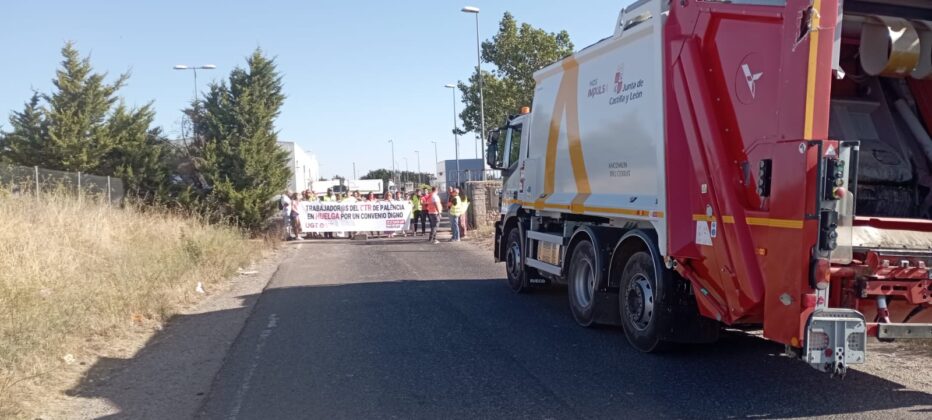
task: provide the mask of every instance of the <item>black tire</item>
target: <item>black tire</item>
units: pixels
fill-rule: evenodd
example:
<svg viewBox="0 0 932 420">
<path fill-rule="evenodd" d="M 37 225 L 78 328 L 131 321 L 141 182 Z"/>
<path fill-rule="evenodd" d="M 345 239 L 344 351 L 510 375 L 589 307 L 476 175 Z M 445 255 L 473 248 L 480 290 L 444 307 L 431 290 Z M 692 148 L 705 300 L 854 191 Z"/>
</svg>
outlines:
<svg viewBox="0 0 932 420">
<path fill-rule="evenodd" d="M 626 264 L 620 280 L 619 299 L 620 316 L 625 334 L 630 344 L 638 350 L 647 353 L 662 350 L 665 346 L 661 338 L 665 320 L 665 312 L 663 294 L 663 290 L 659 289 L 652 258 L 648 252 L 642 251 L 632 255 Z"/>
<path fill-rule="evenodd" d="M 575 246 L 568 264 L 567 277 L 567 282 L 569 305 L 574 318 L 580 326 L 587 327 L 593 325 L 595 311 L 596 293 L 598 287 L 600 267 L 598 267 L 593 244 L 587 240 L 583 240 Z"/>
<path fill-rule="evenodd" d="M 516 293 L 525 293 L 528 289 L 528 285 L 526 273 L 523 263 L 523 257 L 525 250 L 521 240 L 521 236 L 518 228 L 513 228 L 508 231 L 507 238 L 505 242 L 506 246 L 504 250 L 508 286 Z"/>
</svg>

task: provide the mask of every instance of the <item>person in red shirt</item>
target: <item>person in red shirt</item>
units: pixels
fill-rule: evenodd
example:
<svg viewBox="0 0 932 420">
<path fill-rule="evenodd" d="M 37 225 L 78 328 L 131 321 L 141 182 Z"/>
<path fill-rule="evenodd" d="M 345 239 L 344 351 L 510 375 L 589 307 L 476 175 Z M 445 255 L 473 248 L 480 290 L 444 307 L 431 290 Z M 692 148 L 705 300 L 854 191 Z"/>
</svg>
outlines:
<svg viewBox="0 0 932 420">
<path fill-rule="evenodd" d="M 437 192 L 437 188 L 433 187 L 430 194 L 425 199 L 422 203 L 424 210 L 427 214 L 430 226 L 430 233 L 428 241 L 438 244 L 437 235 L 437 227 L 440 214 L 442 210 L 442 203 Z"/>
</svg>

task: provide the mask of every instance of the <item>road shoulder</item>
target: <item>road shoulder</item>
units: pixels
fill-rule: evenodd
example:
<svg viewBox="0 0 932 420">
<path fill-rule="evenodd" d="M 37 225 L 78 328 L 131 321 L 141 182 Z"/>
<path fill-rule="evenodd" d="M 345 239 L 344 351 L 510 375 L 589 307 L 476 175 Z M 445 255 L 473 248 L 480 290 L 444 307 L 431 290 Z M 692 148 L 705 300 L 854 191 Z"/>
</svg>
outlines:
<svg viewBox="0 0 932 420">
<path fill-rule="evenodd" d="M 228 282 L 223 290 L 218 290 L 196 305 L 171 318 L 164 327 L 155 326 L 128 337 L 107 342 L 104 348 L 92 350 L 98 356 L 82 376 L 83 362 L 69 368 L 80 379 L 61 396 L 50 403 L 40 418 L 192 418 L 204 400 L 216 374 L 222 366 L 227 353 L 251 314 L 259 297 L 276 273 L 280 264 L 297 253 L 296 246 L 286 246 L 272 253 L 251 267 L 245 268 Z"/>
</svg>

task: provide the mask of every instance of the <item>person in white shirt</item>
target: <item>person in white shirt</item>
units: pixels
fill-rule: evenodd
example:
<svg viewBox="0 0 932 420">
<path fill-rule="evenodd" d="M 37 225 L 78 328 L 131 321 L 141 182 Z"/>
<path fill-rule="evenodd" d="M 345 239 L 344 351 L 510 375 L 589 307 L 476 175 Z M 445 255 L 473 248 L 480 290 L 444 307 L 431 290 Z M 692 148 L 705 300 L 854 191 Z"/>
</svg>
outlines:
<svg viewBox="0 0 932 420">
<path fill-rule="evenodd" d="M 282 217 L 285 240 L 290 240 L 292 237 L 292 202 L 290 198 L 291 193 L 290 189 L 280 196 L 280 208 L 282 212 Z"/>
<path fill-rule="evenodd" d="M 441 200 L 437 192 L 437 188 L 433 187 L 430 194 L 424 204 L 424 209 L 427 213 L 430 226 L 430 234 L 428 241 L 438 244 L 437 235 L 437 227 L 440 214 L 443 208 Z"/>
</svg>

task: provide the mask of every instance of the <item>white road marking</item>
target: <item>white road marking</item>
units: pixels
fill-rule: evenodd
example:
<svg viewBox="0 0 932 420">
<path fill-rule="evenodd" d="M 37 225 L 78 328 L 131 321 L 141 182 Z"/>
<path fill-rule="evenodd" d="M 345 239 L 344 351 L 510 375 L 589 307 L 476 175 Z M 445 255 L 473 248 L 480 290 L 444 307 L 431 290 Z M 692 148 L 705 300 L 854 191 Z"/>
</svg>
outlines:
<svg viewBox="0 0 932 420">
<path fill-rule="evenodd" d="M 278 315 L 273 313 L 269 317 L 267 327 L 260 332 L 258 341 L 255 348 L 252 361 L 247 370 L 242 383 L 237 391 L 233 402 L 233 406 L 227 418 L 231 420 L 236 420 L 242 408 L 243 401 L 250 387 L 250 382 L 258 367 L 262 352 L 270 335 L 272 334 L 272 330 L 277 327 L 278 319 Z"/>
</svg>

